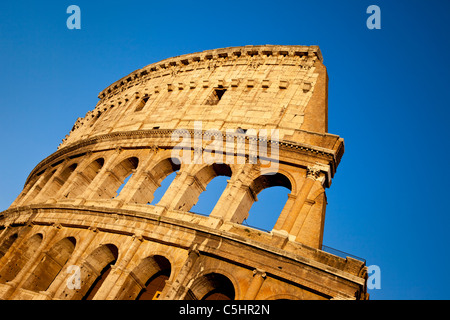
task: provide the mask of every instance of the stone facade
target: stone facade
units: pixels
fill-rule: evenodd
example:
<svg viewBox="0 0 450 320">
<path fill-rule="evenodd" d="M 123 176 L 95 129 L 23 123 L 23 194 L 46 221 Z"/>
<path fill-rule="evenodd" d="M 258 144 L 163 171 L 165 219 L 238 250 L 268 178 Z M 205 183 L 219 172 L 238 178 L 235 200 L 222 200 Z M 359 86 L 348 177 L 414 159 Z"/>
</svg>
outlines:
<svg viewBox="0 0 450 320">
<path fill-rule="evenodd" d="M 367 269 L 364 262 L 350 257 L 342 258 L 322 250 L 326 200 L 325 189 L 329 187 L 344 150 L 343 139 L 327 132 L 327 74 L 319 48 L 314 46 L 273 46 L 268 45 L 224 48 L 170 58 L 142 68 L 117 81 L 101 92 L 96 107 L 77 121 L 56 152 L 40 162 L 30 174 L 21 193 L 8 209 L 0 213 L 0 299 L 341 299 L 367 299 L 366 287 Z M 273 186 L 282 186 L 291 190 L 288 199 L 273 229 L 268 233 L 242 224 L 260 191 Z M 173 134 L 178 133 L 201 142 L 187 149 L 194 156 L 197 151 L 211 155 L 211 132 L 223 148 L 225 142 L 241 143 L 243 150 L 226 149 L 224 153 L 233 161 L 200 162 L 188 163 L 173 156 L 178 143 Z M 218 176 L 229 176 L 228 184 L 209 217 L 189 212 L 210 181 Z M 276 160 L 273 152 L 266 156 L 277 162 L 277 171 L 266 175 L 262 157 L 252 162 L 250 149 L 253 142 L 263 142 L 278 151 Z M 151 205 L 155 191 L 166 177 L 174 171 L 177 175 L 160 201 Z M 266 139 L 248 134 L 251 129 L 277 130 L 277 140 L 270 136 Z"/>
</svg>

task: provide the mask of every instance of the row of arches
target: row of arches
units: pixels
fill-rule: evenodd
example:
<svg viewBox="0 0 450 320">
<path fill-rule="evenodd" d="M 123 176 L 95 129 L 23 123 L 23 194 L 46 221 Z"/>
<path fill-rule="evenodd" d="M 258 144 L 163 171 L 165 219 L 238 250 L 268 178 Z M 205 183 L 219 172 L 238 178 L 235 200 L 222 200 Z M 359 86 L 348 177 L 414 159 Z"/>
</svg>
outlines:
<svg viewBox="0 0 450 320">
<path fill-rule="evenodd" d="M 64 281 L 69 275 L 67 271 L 77 246 L 75 237 L 66 237 L 58 241 L 47 250 L 42 249 L 43 237 L 42 233 L 37 233 L 27 239 L 23 245 L 11 255 L 10 259 L 0 269 L 0 284 L 14 281 L 21 276 L 21 271 L 35 256 L 39 257 L 28 276 L 18 282 L 21 288 L 35 293 L 50 292 L 60 292 L 56 298 L 70 300 L 93 300 L 101 287 L 108 281 L 108 277 L 116 265 L 119 257 L 119 250 L 117 246 L 111 243 L 100 245 L 89 253 L 81 261 L 78 283 L 75 288 L 67 285 Z M 143 258 L 128 274 L 115 294 L 115 299 L 122 300 L 158 300 L 170 278 L 174 277 L 171 262 L 161 254 L 155 254 Z M 225 275 L 214 272 L 210 272 L 201 276 L 195 280 L 184 296 L 184 300 L 235 300 L 235 289 L 233 283 Z M 5 253 L 11 249 L 19 234 L 15 233 L 2 241 L 0 248 Z"/>
<path fill-rule="evenodd" d="M 288 195 L 293 189 L 293 182 L 285 175 L 281 173 L 270 175 L 258 175 L 257 169 L 246 168 L 225 164 L 198 165 L 192 166 L 182 164 L 178 159 L 172 159 L 169 151 L 166 154 L 158 157 L 151 153 L 135 155 L 121 156 L 114 154 L 74 158 L 68 161 L 58 163 L 35 175 L 25 187 L 13 206 L 52 201 L 56 202 L 73 199 L 103 200 L 114 199 L 121 200 L 126 203 L 139 204 L 160 205 L 181 211 L 188 211 L 210 216 L 220 199 L 223 205 L 231 201 L 238 204 L 234 209 L 234 217 L 224 212 L 216 214 L 223 215 L 227 214 L 232 222 L 244 223 L 271 231 L 288 199 Z M 229 182 L 237 182 L 236 188 L 243 189 L 246 195 L 237 200 L 233 194 L 237 192 Z M 261 201 L 252 208 L 254 203 L 262 199 Z M 231 209 L 232 205 L 226 208 Z"/>
</svg>

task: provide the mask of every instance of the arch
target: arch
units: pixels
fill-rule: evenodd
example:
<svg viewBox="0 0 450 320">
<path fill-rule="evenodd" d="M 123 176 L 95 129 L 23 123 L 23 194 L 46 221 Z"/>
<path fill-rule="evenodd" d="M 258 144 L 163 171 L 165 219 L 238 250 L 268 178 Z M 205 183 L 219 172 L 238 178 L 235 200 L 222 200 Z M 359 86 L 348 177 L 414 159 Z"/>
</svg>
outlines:
<svg viewBox="0 0 450 320">
<path fill-rule="evenodd" d="M 283 293 L 279 294 L 275 294 L 271 296 L 264 298 L 264 300 L 302 300 L 300 299 L 302 298 L 297 295 L 286 293 Z"/>
<path fill-rule="evenodd" d="M 0 272 L 0 283 L 4 283 L 8 281 L 12 281 L 29 260 L 33 257 L 39 248 L 43 240 L 43 236 L 40 232 L 32 236 L 21 245 L 22 248 L 16 251 L 12 257 Z"/>
<path fill-rule="evenodd" d="M 248 216 L 245 220 L 246 224 L 261 229 L 268 230 L 272 230 L 288 200 L 288 195 L 292 190 L 292 185 L 289 179 L 283 174 L 277 173 L 273 175 L 262 175 L 253 181 L 250 187 L 258 196 L 254 202 L 252 203 L 248 212 Z"/>
<path fill-rule="evenodd" d="M 54 244 L 48 251 L 44 252 L 44 256 L 35 268 L 22 287 L 25 289 L 38 292 L 47 290 L 50 285 L 59 273 L 72 254 L 75 248 L 76 242 L 75 238 L 71 237 L 67 237 Z"/>
<path fill-rule="evenodd" d="M 125 181 L 129 179 L 129 177 L 137 168 L 140 160 L 136 157 L 129 157 L 116 164 L 113 169 L 108 171 L 102 183 L 93 197 L 99 199 L 109 199 L 114 198 L 118 196 L 123 186 Z"/>
<path fill-rule="evenodd" d="M 42 199 L 54 197 L 61 189 L 69 179 L 69 178 L 73 172 L 74 172 L 78 165 L 77 163 L 72 163 L 70 164 L 69 164 L 56 176 L 53 175 L 53 179 L 48 182 L 48 186 L 47 184 L 38 195 L 35 199 Z"/>
<path fill-rule="evenodd" d="M 184 193 L 175 206 L 175 210 L 190 211 L 192 208 L 199 200 L 200 195 L 206 190 L 208 184 L 215 178 L 221 176 L 232 177 L 232 171 L 229 165 L 225 164 L 214 163 L 203 167 L 196 173 L 192 176 L 190 176 L 191 181 L 187 183 L 190 185 L 185 189 Z M 205 201 L 209 201 L 206 195 L 202 197 L 208 200 Z M 215 204 L 215 201 L 210 201 Z M 219 198 L 221 194 L 220 192 Z"/>
<path fill-rule="evenodd" d="M 130 274 L 124 282 L 118 295 L 117 294 L 117 299 L 122 300 L 148 300 L 157 299 L 164 288 L 166 280 L 168 280 L 171 274 L 172 269 L 171 264 L 168 259 L 161 255 L 154 255 L 143 259 L 141 261 L 131 272 Z"/>
<path fill-rule="evenodd" d="M 205 215 L 210 215 L 214 209 L 220 198 L 227 186 L 229 177 L 230 176 L 217 176 L 212 179 L 211 180 L 206 187 L 205 191 L 201 192 L 198 199 L 197 203 L 192 207 L 190 211 L 198 214 Z"/>
<path fill-rule="evenodd" d="M 202 276 L 194 281 L 192 285 L 189 289 L 185 296 L 185 300 L 234 300 L 236 293 L 235 288 L 231 280 L 227 277 L 220 273 L 212 272 Z"/>
<path fill-rule="evenodd" d="M 324 295 L 317 292 L 317 293 L 308 290 L 304 288 L 300 288 L 296 286 L 289 289 L 287 287 L 285 292 L 281 292 L 277 293 L 273 292 L 265 297 L 261 297 L 261 299 L 266 300 L 328 300 L 331 298 Z"/>
<path fill-rule="evenodd" d="M 281 186 L 286 188 L 290 191 L 292 191 L 292 186 L 291 182 L 285 175 L 280 173 L 275 173 L 277 174 L 265 175 L 261 175 L 250 183 L 250 188 L 257 194 L 259 194 L 264 189 L 276 186 Z"/>
<path fill-rule="evenodd" d="M 69 190 L 65 193 L 64 197 L 69 198 L 75 198 L 83 193 L 84 191 L 94 179 L 103 166 L 105 162 L 104 157 L 100 157 L 90 163 L 83 171 L 78 174 Z"/>
<path fill-rule="evenodd" d="M 278 172 L 267 173 L 258 175 L 252 180 L 255 180 L 261 176 L 266 176 L 275 175 L 279 177 L 282 176 L 281 180 L 282 180 L 283 183 L 276 186 L 283 186 L 287 188 L 291 191 L 292 194 L 297 194 L 297 181 L 291 172 L 287 170 L 281 164 L 280 166 L 277 171 Z"/>
<path fill-rule="evenodd" d="M 23 195 L 19 201 L 18 205 L 19 205 L 23 204 L 29 201 L 32 201 L 39 196 L 40 193 L 56 172 L 56 169 L 54 169 L 48 172 L 38 173 L 39 177 L 38 179 L 33 185 L 27 193 L 23 194 Z M 32 183 L 31 181 L 30 184 Z"/>
<path fill-rule="evenodd" d="M 0 259 L 4 256 L 9 249 L 17 239 L 18 238 L 18 234 L 17 232 L 11 235 L 2 242 L 0 248 Z"/>
<path fill-rule="evenodd" d="M 81 272 L 82 276 L 81 281 L 81 287 L 83 291 L 85 291 L 82 297 L 83 300 L 92 300 L 95 295 L 105 280 L 111 270 L 111 266 L 114 265 L 117 260 L 118 254 L 118 248 L 112 244 L 106 244 L 99 247 L 90 254 L 83 264 Z M 85 274 L 82 274 L 84 270 Z"/>
<path fill-rule="evenodd" d="M 205 187 L 206 187 L 211 180 L 218 176 L 225 176 L 230 177 L 232 176 L 232 172 L 231 168 L 228 164 L 218 163 L 214 163 L 214 164 L 206 166 L 199 170 L 195 175 L 199 182 Z"/>
<path fill-rule="evenodd" d="M 280 215 L 286 206 L 288 195 L 292 190 L 292 186 L 291 182 L 285 175 L 278 172 L 279 173 L 268 175 L 261 175 L 254 179 L 249 185 L 245 193 L 243 193 L 232 222 L 241 223 L 245 223 L 250 226 L 265 230 L 271 230 L 274 226 Z M 254 203 L 260 201 L 256 204 Z"/>
<path fill-rule="evenodd" d="M 81 277 L 80 282 L 80 289 L 71 289 L 66 286 L 63 291 L 59 295 L 59 299 L 72 300 L 91 300 L 102 284 L 109 272 L 112 265 L 116 262 L 118 255 L 118 248 L 112 244 L 103 244 L 94 249 L 87 257 L 83 259 L 80 268 L 80 273 Z"/>
<path fill-rule="evenodd" d="M 134 194 L 131 200 L 132 202 L 144 204 L 157 204 L 165 192 L 166 192 L 176 175 L 176 173 L 181 168 L 180 164 L 175 162 L 169 157 L 159 161 L 148 173 L 136 192 Z"/>
<path fill-rule="evenodd" d="M 178 171 L 181 167 L 180 163 L 171 158 L 166 158 L 162 160 L 161 160 L 152 168 L 151 172 L 156 183 L 159 184 L 169 175 L 174 172 Z"/>
<path fill-rule="evenodd" d="M 147 202 L 147 204 L 154 205 L 159 204 L 159 203 L 164 195 L 170 187 L 172 183 L 175 179 L 177 175 L 178 170 L 169 174 L 157 187 L 153 193 L 151 197 L 151 200 Z"/>
</svg>

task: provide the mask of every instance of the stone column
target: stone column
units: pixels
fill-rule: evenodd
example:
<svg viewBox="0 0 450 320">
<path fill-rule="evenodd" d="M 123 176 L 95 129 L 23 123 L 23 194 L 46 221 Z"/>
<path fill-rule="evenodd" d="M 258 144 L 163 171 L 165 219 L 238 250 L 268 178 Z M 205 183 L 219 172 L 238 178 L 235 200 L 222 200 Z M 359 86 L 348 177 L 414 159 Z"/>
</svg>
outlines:
<svg viewBox="0 0 450 320">
<path fill-rule="evenodd" d="M 1 238 L 6 234 L 6 233 L 10 227 L 9 228 L 9 224 L 7 225 L 6 225 L 4 230 L 2 231 L 0 235 L 0 239 L 2 239 L 0 242 L 0 247 L 6 239 L 7 238 L 3 239 Z"/>
<path fill-rule="evenodd" d="M 39 192 L 35 197 L 34 199 L 30 199 L 31 204 L 38 203 L 40 202 L 46 192 L 53 184 L 56 179 L 59 183 L 61 180 L 59 176 L 66 168 L 67 162 L 70 161 L 66 158 L 59 166 L 56 170 L 55 172 L 45 184 Z M 48 196 L 45 200 L 46 202 L 52 196 Z"/>
<path fill-rule="evenodd" d="M 168 189 L 160 201 L 159 205 L 164 206 L 169 209 L 184 211 L 189 211 L 195 203 L 196 203 L 201 192 L 205 190 L 205 188 L 192 173 L 198 169 L 191 164 L 187 168 L 177 173 L 177 175 Z"/>
<path fill-rule="evenodd" d="M 84 203 L 84 200 L 95 198 L 96 200 L 95 194 L 97 190 L 102 184 L 107 175 L 108 172 L 111 168 L 111 166 L 119 155 L 121 150 L 120 148 L 117 148 L 114 153 L 112 153 L 109 157 L 105 157 L 105 162 L 103 166 L 89 185 L 83 193 L 78 197 L 78 202 L 75 204 L 80 204 Z"/>
<path fill-rule="evenodd" d="M 148 196 L 148 193 L 153 193 L 159 186 L 155 180 L 151 172 L 147 171 L 148 167 L 154 159 L 158 150 L 155 146 L 152 150 L 152 153 L 148 154 L 146 159 L 140 163 L 137 169 L 133 174 L 133 176 L 130 180 L 122 190 L 116 199 L 124 202 L 125 203 L 139 203 L 146 204 L 142 200 L 143 196 Z M 143 187 L 141 191 L 140 190 L 142 185 Z M 140 192 L 141 194 L 137 194 Z"/>
<path fill-rule="evenodd" d="M 307 167 L 307 173 L 306 178 L 303 185 L 300 190 L 292 207 L 290 212 L 286 218 L 281 228 L 283 230 L 290 234 L 296 220 L 302 209 L 315 181 L 318 179 L 320 173 L 320 169 L 313 167 Z"/>
<path fill-rule="evenodd" d="M 314 196 L 314 199 L 307 199 L 304 206 L 301 211 L 301 213 L 298 217 L 292 229 L 291 234 L 296 236 L 296 241 L 316 248 L 321 248 L 323 234 L 326 205 L 326 199 L 324 190 L 323 188 L 321 193 L 316 193 L 309 196 Z M 314 233 L 310 231 L 314 229 Z M 320 182 L 316 182 L 317 185 Z"/>
<path fill-rule="evenodd" d="M 245 165 L 241 165 L 233 174 L 220 198 L 210 216 L 220 218 L 225 221 L 229 221 L 235 223 L 241 223 L 248 215 L 251 205 L 257 200 L 257 196 L 250 186 L 247 177 L 255 167 L 249 167 Z"/>
<path fill-rule="evenodd" d="M 266 277 L 266 273 L 263 271 L 259 269 L 255 269 L 253 272 L 253 277 L 250 284 L 244 297 L 244 300 L 254 300 L 256 297 Z"/>
<path fill-rule="evenodd" d="M 184 265 L 181 269 L 176 278 L 170 283 L 166 282 L 166 286 L 170 286 L 168 287 L 166 297 L 162 297 L 166 300 L 174 300 L 181 299 L 181 297 L 184 297 L 188 289 L 185 285 L 186 280 L 188 275 L 195 266 L 200 255 L 197 249 L 197 245 L 195 245 L 189 249 L 188 256 Z"/>
<path fill-rule="evenodd" d="M 257 196 L 253 189 L 248 185 L 243 184 L 239 182 L 233 186 L 234 190 L 234 196 L 232 200 L 223 209 L 227 210 L 224 220 L 229 221 L 233 223 L 242 223 L 248 216 L 250 210 L 253 204 L 258 201 Z"/>
<path fill-rule="evenodd" d="M 289 215 L 289 211 L 290 212 L 292 207 L 296 200 L 296 196 L 290 193 L 288 194 L 288 198 L 284 207 L 277 220 L 275 225 L 274 225 L 273 229 L 278 230 L 280 230 L 284 222 Z"/>
<path fill-rule="evenodd" d="M 81 256 L 85 253 L 86 249 L 91 243 L 95 237 L 98 232 L 99 231 L 95 228 L 90 227 L 88 230 L 90 230 L 87 235 L 84 239 L 82 243 L 77 247 L 75 251 L 66 263 L 65 266 L 51 284 L 45 293 L 48 299 L 52 299 L 56 293 L 60 290 L 62 286 L 66 285 L 65 281 L 69 275 L 65 271 L 69 265 L 81 265 L 79 262 Z"/>
<path fill-rule="evenodd" d="M 74 186 L 74 182 L 77 182 L 78 179 L 84 179 L 85 181 L 89 181 L 83 173 L 84 171 L 89 165 L 92 161 L 92 152 L 88 152 L 90 153 L 85 157 L 84 157 L 80 163 L 78 163 L 77 167 L 64 184 L 59 190 L 52 198 L 57 199 L 58 199 L 68 192 Z"/>
</svg>

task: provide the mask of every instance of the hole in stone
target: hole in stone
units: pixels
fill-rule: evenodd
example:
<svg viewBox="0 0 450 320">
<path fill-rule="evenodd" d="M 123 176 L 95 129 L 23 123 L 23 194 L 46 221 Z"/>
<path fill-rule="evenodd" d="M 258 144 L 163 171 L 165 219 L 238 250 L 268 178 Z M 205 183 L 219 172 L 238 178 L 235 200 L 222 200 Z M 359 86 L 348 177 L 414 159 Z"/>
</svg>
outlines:
<svg viewBox="0 0 450 320">
<path fill-rule="evenodd" d="M 138 104 L 135 109 L 135 112 L 140 111 L 142 110 L 149 99 L 148 95 L 147 97 L 142 98 L 138 103 Z"/>
<path fill-rule="evenodd" d="M 224 94 L 226 91 L 226 89 L 222 88 L 215 88 L 212 93 L 208 98 L 205 104 L 208 105 L 217 105 L 222 98 Z"/>
</svg>

